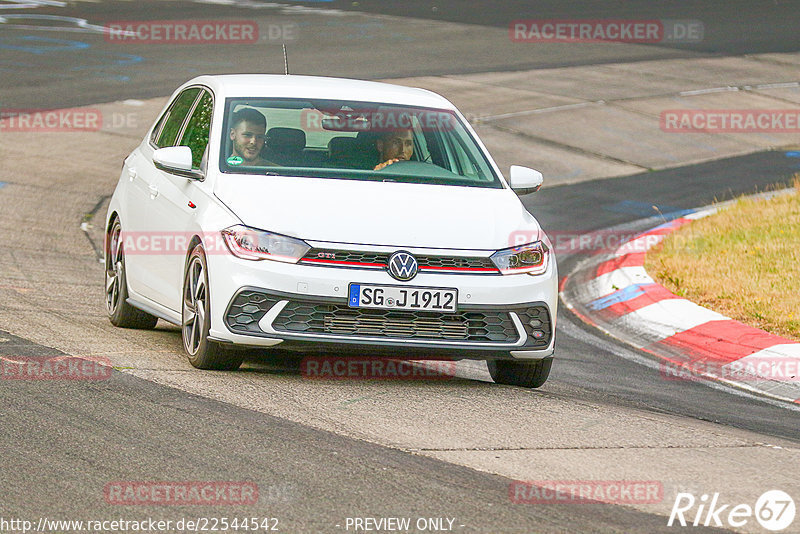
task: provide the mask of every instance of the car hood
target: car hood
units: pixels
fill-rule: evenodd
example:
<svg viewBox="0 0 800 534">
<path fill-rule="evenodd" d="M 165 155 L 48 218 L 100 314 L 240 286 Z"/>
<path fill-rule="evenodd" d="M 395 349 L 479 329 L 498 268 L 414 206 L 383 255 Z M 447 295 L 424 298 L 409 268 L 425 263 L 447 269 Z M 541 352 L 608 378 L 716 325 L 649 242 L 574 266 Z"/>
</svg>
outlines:
<svg viewBox="0 0 800 534">
<path fill-rule="evenodd" d="M 319 241 L 408 247 L 495 250 L 539 239 L 540 227 L 511 190 L 418 184 L 296 177 L 236 175 L 224 174 L 217 183 L 215 194 L 245 225 L 311 241 Z"/>
</svg>

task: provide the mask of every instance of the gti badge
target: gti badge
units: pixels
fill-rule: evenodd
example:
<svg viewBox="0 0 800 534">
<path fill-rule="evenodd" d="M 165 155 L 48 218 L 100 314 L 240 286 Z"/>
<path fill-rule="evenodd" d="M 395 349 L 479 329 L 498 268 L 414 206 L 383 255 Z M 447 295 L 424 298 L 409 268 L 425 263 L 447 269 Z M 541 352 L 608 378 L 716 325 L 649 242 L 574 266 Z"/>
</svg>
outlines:
<svg viewBox="0 0 800 534">
<path fill-rule="evenodd" d="M 388 270 L 390 275 L 394 278 L 400 281 L 407 281 L 413 279 L 416 275 L 418 271 L 418 264 L 414 256 L 407 252 L 403 251 L 398 251 L 390 256 L 388 262 Z"/>
</svg>

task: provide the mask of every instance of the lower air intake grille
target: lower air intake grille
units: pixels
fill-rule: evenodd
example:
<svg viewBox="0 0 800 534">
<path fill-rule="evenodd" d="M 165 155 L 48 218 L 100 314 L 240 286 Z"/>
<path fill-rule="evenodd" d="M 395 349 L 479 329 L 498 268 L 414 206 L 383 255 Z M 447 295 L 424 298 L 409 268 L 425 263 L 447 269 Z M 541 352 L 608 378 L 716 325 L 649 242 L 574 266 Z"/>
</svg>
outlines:
<svg viewBox="0 0 800 534">
<path fill-rule="evenodd" d="M 369 309 L 356 309 L 341 305 L 289 302 L 272 324 L 274 330 L 287 332 L 372 337 L 479 342 L 514 343 L 519 339 L 508 313 L 498 311 L 462 312 L 453 314 Z"/>
<path fill-rule="evenodd" d="M 279 300 L 259 292 L 247 290 L 239 293 L 230 305 L 225 318 L 228 327 L 234 332 L 251 333 L 261 333 L 258 323 L 263 317 Z"/>
</svg>

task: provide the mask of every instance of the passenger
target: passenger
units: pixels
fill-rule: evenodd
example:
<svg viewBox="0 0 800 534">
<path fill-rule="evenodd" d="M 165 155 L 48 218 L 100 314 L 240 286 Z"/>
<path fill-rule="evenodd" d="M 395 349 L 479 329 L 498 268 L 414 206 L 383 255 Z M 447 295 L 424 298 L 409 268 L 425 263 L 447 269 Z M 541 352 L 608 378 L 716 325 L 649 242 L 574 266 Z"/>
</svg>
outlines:
<svg viewBox="0 0 800 534">
<path fill-rule="evenodd" d="M 227 162 L 232 165 L 251 166 L 276 166 L 276 164 L 265 159 L 261 155 L 266 139 L 267 122 L 265 116 L 254 108 L 244 108 L 233 113 L 231 122 L 230 139 L 233 143 L 232 155 Z M 239 157 L 242 161 L 235 159 Z"/>
<path fill-rule="evenodd" d="M 374 167 L 374 170 L 380 170 L 401 160 L 406 161 L 410 160 L 413 155 L 414 144 L 413 137 L 413 132 L 409 129 L 398 129 L 398 130 L 387 132 L 379 137 L 375 142 L 375 146 L 379 154 L 379 159 L 380 163 Z"/>
</svg>

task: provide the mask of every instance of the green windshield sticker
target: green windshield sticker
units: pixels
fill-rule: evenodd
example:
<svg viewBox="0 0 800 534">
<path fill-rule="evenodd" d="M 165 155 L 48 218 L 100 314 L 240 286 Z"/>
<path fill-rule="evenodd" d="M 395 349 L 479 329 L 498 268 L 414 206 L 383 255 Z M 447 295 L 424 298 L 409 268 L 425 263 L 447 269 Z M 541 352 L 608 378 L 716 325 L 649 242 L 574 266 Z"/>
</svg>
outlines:
<svg viewBox="0 0 800 534">
<path fill-rule="evenodd" d="M 227 159 L 227 161 L 228 165 L 235 166 L 241 165 L 243 163 L 243 159 L 241 157 L 237 156 L 232 156 Z"/>
</svg>

